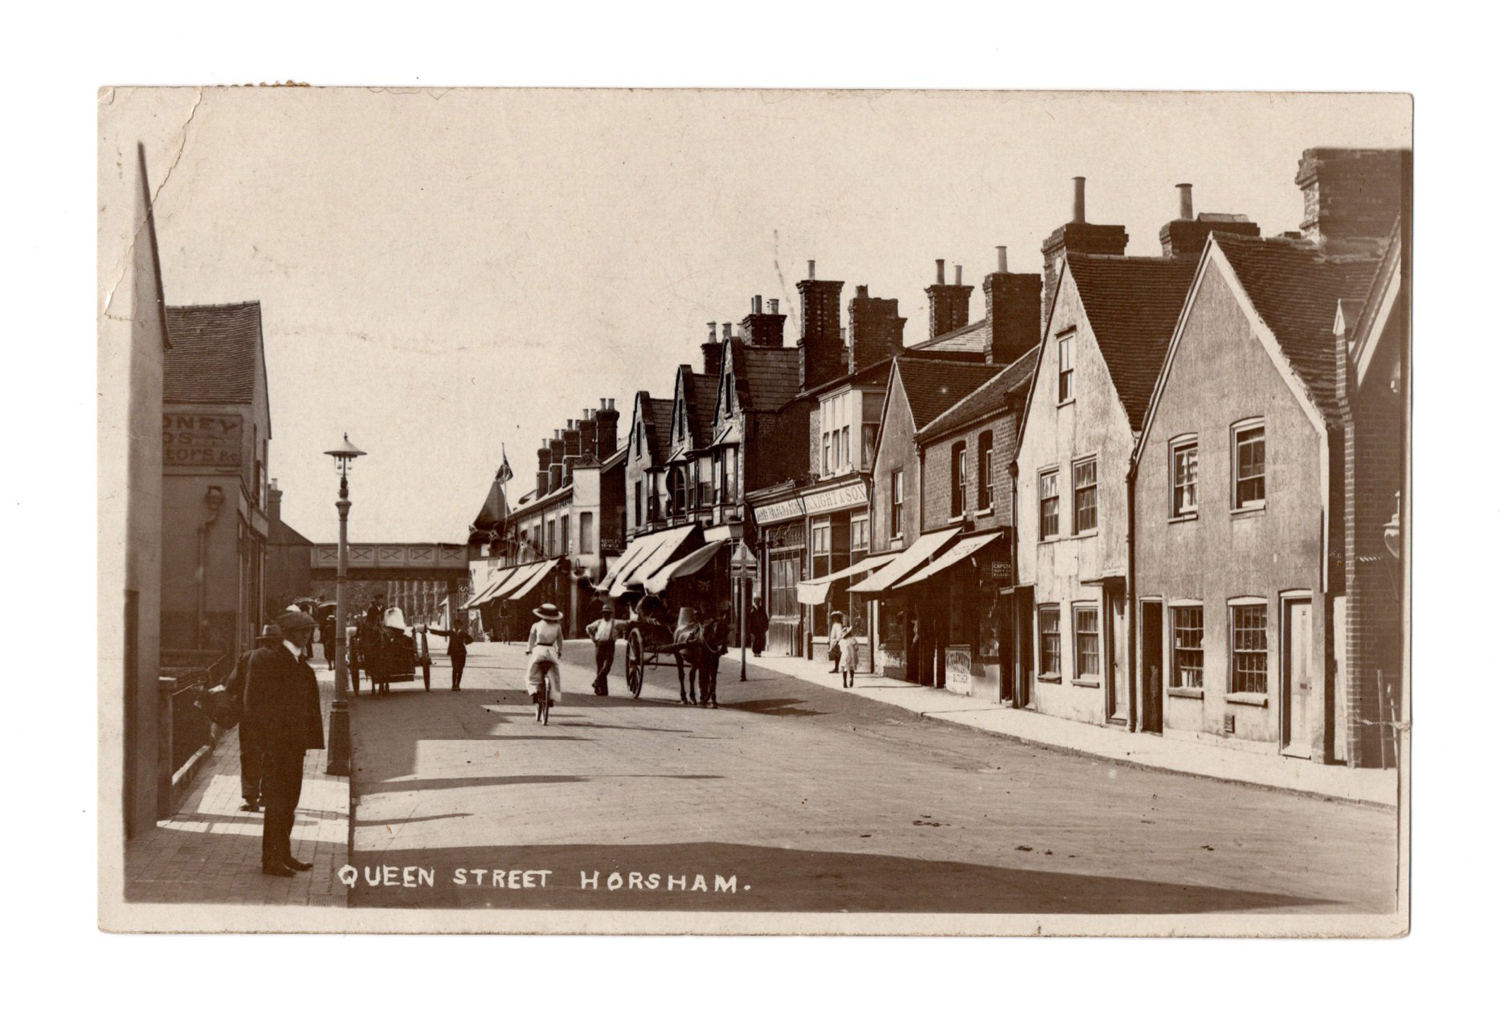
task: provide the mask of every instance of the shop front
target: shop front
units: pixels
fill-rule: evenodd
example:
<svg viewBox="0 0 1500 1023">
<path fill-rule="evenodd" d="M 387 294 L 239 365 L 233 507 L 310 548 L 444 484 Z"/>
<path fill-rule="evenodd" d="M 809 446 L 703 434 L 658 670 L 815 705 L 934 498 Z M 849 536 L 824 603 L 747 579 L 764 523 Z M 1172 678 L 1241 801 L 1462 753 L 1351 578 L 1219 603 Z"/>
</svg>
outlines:
<svg viewBox="0 0 1500 1023">
<path fill-rule="evenodd" d="M 805 534 L 808 540 L 808 574 L 812 579 L 831 579 L 823 600 L 815 604 L 804 603 L 807 624 L 804 654 L 817 661 L 827 658 L 829 625 L 834 612 L 842 612 L 847 627 L 853 628 L 856 635 L 868 638 L 870 634 L 864 603 L 848 594 L 850 579 L 842 573 L 869 553 L 868 489 L 862 479 L 837 485 L 806 488 L 801 495 L 806 515 Z"/>
<path fill-rule="evenodd" d="M 908 606 L 918 608 L 930 641 L 922 651 L 918 674 L 924 682 L 997 704 L 1008 698 L 1010 598 L 1003 592 L 1009 581 L 1009 547 L 1004 529 L 986 533 L 963 535 L 927 564 L 891 588 L 897 597 L 904 595 Z"/>
<path fill-rule="evenodd" d="M 897 585 L 928 566 L 961 532 L 956 527 L 922 535 L 864 580 L 850 585 L 847 591 L 857 599 L 869 602 L 870 612 L 867 618 L 872 624 L 875 669 L 886 676 L 931 686 L 944 684 L 944 672 L 937 667 L 947 631 L 947 604 L 945 595 L 916 587 L 898 589 Z"/>
<path fill-rule="evenodd" d="M 808 576 L 805 570 L 807 543 L 804 506 L 800 496 L 785 493 L 788 488 L 777 488 L 773 499 L 762 502 L 752 501 L 761 560 L 761 577 L 764 582 L 765 606 L 769 621 L 767 636 L 767 652 L 775 655 L 802 656 L 804 639 L 803 605 L 798 602 L 797 587 Z"/>
</svg>

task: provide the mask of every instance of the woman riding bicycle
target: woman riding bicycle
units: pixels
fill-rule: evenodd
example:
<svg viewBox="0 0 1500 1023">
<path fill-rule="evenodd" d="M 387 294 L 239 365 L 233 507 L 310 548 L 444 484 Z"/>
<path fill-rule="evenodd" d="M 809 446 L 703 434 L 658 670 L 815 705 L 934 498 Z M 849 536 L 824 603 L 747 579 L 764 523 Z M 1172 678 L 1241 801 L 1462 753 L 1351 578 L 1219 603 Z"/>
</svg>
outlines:
<svg viewBox="0 0 1500 1023">
<path fill-rule="evenodd" d="M 552 603 L 545 603 L 533 612 L 539 620 L 532 625 L 527 641 L 527 653 L 529 660 L 527 679 L 527 691 L 533 702 L 548 700 L 550 705 L 561 699 L 561 685 L 559 668 L 563 630 L 561 624 L 563 615 Z"/>
</svg>

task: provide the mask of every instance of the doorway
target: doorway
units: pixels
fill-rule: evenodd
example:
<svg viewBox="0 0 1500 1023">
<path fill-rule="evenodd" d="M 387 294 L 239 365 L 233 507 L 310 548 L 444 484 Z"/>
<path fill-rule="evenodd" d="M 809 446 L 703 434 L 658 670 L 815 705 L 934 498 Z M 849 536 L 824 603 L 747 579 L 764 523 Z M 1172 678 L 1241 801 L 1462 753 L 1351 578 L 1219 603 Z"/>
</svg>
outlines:
<svg viewBox="0 0 1500 1023">
<path fill-rule="evenodd" d="M 1306 598 L 1283 599 L 1281 621 L 1282 733 L 1282 753 L 1288 756 L 1311 758 L 1311 732 L 1314 697 L 1311 621 L 1311 600 Z"/>
<path fill-rule="evenodd" d="M 1015 658 L 1014 682 L 1015 690 L 1013 706 L 1019 708 L 1031 707 L 1033 700 L 1033 645 L 1034 613 L 1033 592 L 1030 587 L 1020 587 L 1015 591 L 1013 604 L 1015 619 L 1013 650 Z"/>
<path fill-rule="evenodd" d="M 1142 720 L 1142 731 L 1160 734 L 1163 730 L 1163 643 L 1162 639 L 1163 607 L 1161 600 L 1142 601 L 1141 636 L 1141 664 L 1143 697 Z"/>
</svg>

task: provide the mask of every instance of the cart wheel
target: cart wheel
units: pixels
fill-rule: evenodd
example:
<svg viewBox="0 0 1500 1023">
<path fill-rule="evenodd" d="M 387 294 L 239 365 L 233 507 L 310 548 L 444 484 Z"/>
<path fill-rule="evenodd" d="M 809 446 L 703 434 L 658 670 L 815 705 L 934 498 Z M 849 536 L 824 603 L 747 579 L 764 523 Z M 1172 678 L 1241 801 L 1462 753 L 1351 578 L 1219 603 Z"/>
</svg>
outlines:
<svg viewBox="0 0 1500 1023">
<path fill-rule="evenodd" d="M 430 665 L 424 664 L 422 668 L 423 673 L 424 687 L 425 690 L 430 691 L 431 687 L 431 670 Z"/>
<path fill-rule="evenodd" d="M 644 671 L 644 655 L 642 638 L 639 631 L 633 631 L 628 635 L 626 651 L 626 676 L 627 686 L 633 697 L 638 698 L 643 687 Z"/>
</svg>

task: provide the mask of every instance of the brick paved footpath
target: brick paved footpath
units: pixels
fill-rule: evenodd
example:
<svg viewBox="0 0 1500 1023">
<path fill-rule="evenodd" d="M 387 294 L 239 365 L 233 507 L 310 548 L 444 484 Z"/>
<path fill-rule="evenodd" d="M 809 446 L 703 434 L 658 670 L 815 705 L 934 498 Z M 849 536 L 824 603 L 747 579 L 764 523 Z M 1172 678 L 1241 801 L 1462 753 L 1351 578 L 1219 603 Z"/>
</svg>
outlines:
<svg viewBox="0 0 1500 1023">
<path fill-rule="evenodd" d="M 314 868 L 291 878 L 272 877 L 259 872 L 263 814 L 241 811 L 238 728 L 224 734 L 173 817 L 160 821 L 150 833 L 131 839 L 125 847 L 126 901 L 148 903 L 210 903 L 310 907 L 344 907 L 347 889 L 336 881 L 335 871 L 347 862 L 349 823 L 349 779 L 326 775 L 326 750 L 310 751 L 305 762 L 303 786 L 292 834 L 292 856 L 314 863 Z M 333 688 L 332 672 L 318 671 L 325 726 Z"/>
</svg>

